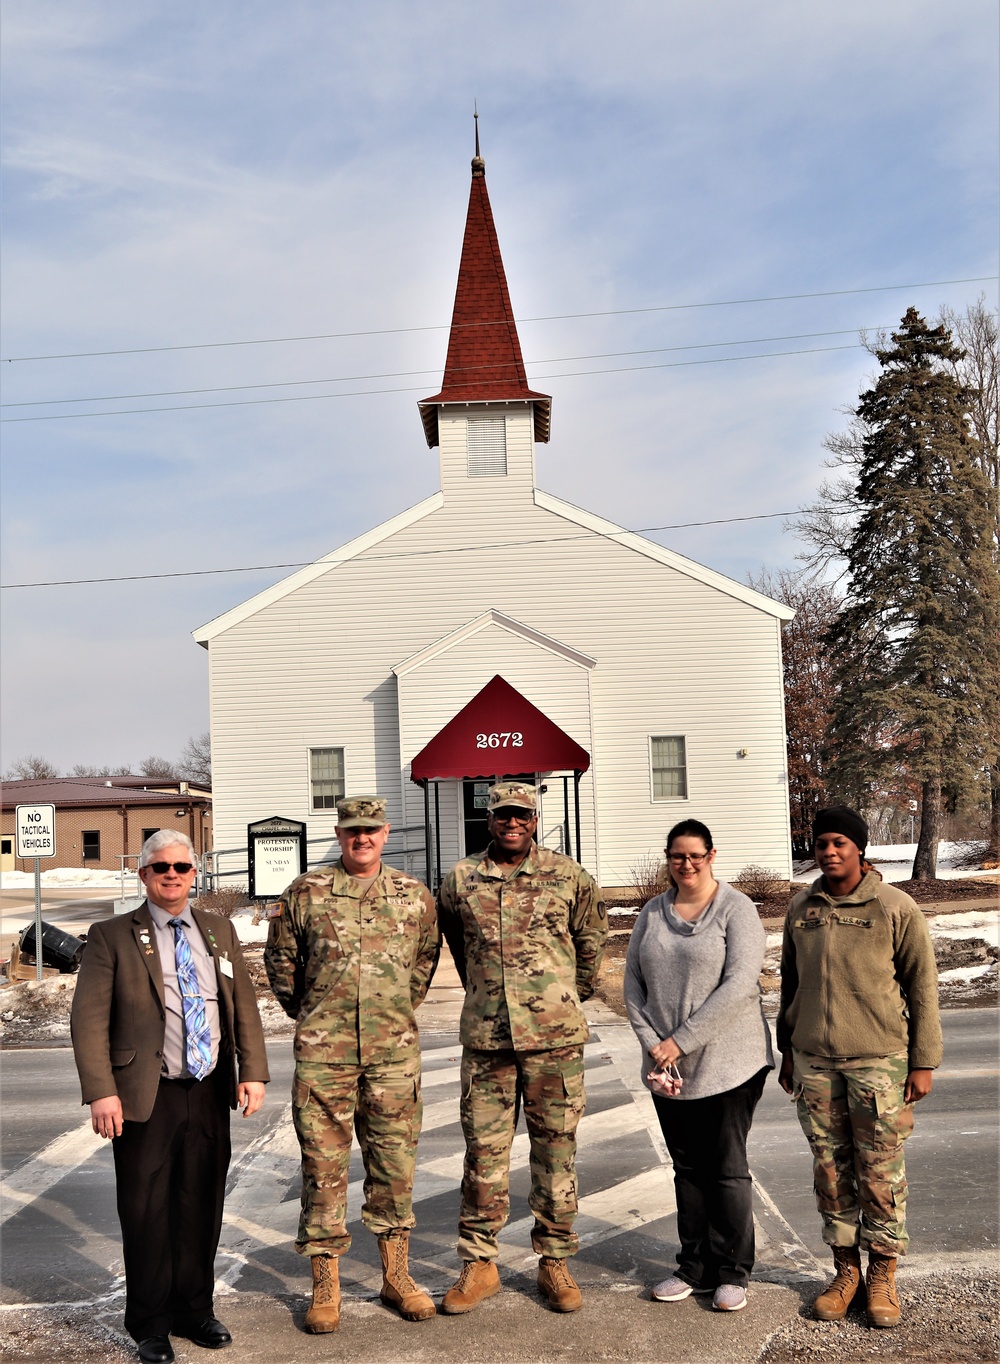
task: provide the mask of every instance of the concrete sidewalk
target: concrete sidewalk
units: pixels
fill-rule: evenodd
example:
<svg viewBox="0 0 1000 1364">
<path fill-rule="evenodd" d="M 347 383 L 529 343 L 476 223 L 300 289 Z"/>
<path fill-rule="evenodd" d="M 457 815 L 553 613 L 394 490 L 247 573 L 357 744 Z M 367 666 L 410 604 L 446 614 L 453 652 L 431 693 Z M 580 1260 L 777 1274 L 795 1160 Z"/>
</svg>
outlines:
<svg viewBox="0 0 1000 1364">
<path fill-rule="evenodd" d="M 378 1302 L 347 1299 L 339 1332 L 325 1338 L 305 1336 L 299 1328 L 306 1302 L 288 1303 L 242 1294 L 218 1300 L 218 1310 L 233 1332 L 235 1347 L 243 1359 L 277 1361 L 347 1358 L 381 1361 L 484 1361 L 563 1361 L 630 1360 L 633 1364 L 755 1361 L 768 1337 L 791 1317 L 800 1305 L 800 1295 L 786 1287 L 753 1284 L 746 1310 L 732 1314 L 712 1312 L 709 1299 L 693 1297 L 677 1305 L 650 1302 L 644 1287 L 602 1272 L 599 1279 L 577 1262 L 573 1267 L 584 1291 L 584 1307 L 575 1314 L 558 1314 L 548 1310 L 536 1292 L 533 1277 L 504 1274 L 504 1291 L 465 1316 L 442 1316 L 423 1323 L 405 1323 Z M 174 1343 L 180 1360 L 205 1359 L 202 1351 L 182 1341 Z"/>
<path fill-rule="evenodd" d="M 786 1323 L 800 1306 L 800 1295 L 789 1287 L 752 1283 L 746 1310 L 732 1314 L 712 1312 L 709 1298 L 693 1297 L 679 1304 L 654 1304 L 636 1282 L 576 1262 L 573 1269 L 584 1291 L 584 1307 L 574 1315 L 550 1312 L 537 1294 L 532 1277 L 504 1271 L 504 1291 L 465 1316 L 440 1316 L 422 1323 L 406 1323 L 373 1297 L 345 1296 L 340 1330 L 320 1337 L 306 1334 L 300 1329 L 308 1298 L 240 1292 L 217 1296 L 216 1309 L 235 1341 L 220 1359 L 286 1364 L 333 1359 L 371 1360 L 383 1364 L 424 1364 L 425 1360 L 472 1364 L 502 1361 L 535 1364 L 562 1361 L 626 1360 L 641 1364 L 754 1364 L 770 1335 Z M 8 1309 L 2 1318 L 4 1357 L 9 1360 L 122 1362 L 135 1359 L 134 1349 L 121 1331 L 121 1303 L 104 1303 L 86 1310 Z M 179 1364 L 205 1363 L 206 1352 L 184 1339 L 171 1338 Z"/>
</svg>

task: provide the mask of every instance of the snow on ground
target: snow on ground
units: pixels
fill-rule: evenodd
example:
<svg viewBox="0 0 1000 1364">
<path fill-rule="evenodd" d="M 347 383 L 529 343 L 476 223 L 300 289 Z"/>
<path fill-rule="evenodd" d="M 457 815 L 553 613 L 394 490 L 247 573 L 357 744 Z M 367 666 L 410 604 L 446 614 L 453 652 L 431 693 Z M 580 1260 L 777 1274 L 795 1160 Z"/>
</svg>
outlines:
<svg viewBox="0 0 1000 1364">
<path fill-rule="evenodd" d="M 885 881 L 890 883 L 910 879 L 917 845 L 911 844 L 873 845 L 867 849 L 867 859 L 877 867 Z M 955 863 L 965 860 L 971 844 L 944 841 L 939 844 L 937 868 L 937 878 L 942 879 L 974 879 L 982 876 L 983 872 L 977 867 L 956 867 Z M 818 869 L 812 859 L 794 862 L 794 879 L 810 879 L 818 875 Z"/>
<path fill-rule="evenodd" d="M 994 947 L 1000 947 L 1000 911 L 975 911 L 963 913 L 933 916 L 927 921 L 932 937 L 961 939 L 970 938 L 977 938 Z"/>
<path fill-rule="evenodd" d="M 996 972 L 996 963 L 989 962 L 982 965 L 950 969 L 939 973 L 938 978 L 939 984 L 958 983 L 966 983 L 989 976 L 991 972 Z"/>
<path fill-rule="evenodd" d="M 245 945 L 254 944 L 261 944 L 266 941 L 268 929 L 268 921 L 264 920 L 257 924 L 253 923 L 253 909 L 249 907 L 236 912 L 230 917 L 241 944 Z"/>
<path fill-rule="evenodd" d="M 120 888 L 121 875 L 114 870 L 59 868 L 40 872 L 42 887 L 69 888 Z M 867 857 L 877 866 L 887 883 L 910 879 L 917 844 L 870 846 Z M 983 873 L 977 868 L 956 868 L 954 862 L 964 858 L 970 846 L 965 843 L 942 842 L 939 847 L 937 876 L 941 879 L 964 879 L 980 877 Z M 0 876 L 0 887 L 7 889 L 27 888 L 34 885 L 34 872 L 5 871 Z M 807 879 L 818 874 L 814 861 L 795 862 L 795 879 Z M 125 894 L 135 894 L 139 885 L 134 872 L 128 872 L 125 879 Z"/>
<path fill-rule="evenodd" d="M 881 872 L 884 880 L 890 882 L 910 879 L 917 845 L 913 843 L 869 847 L 868 858 Z M 965 859 L 969 851 L 969 843 L 940 842 L 938 851 L 937 878 L 942 879 L 971 879 L 979 877 L 984 873 L 978 868 L 956 867 L 954 862 Z"/>
<path fill-rule="evenodd" d="M 58 868 L 49 870 L 42 870 L 40 877 L 41 885 L 48 888 L 111 889 L 120 889 L 122 882 L 120 873 L 116 871 L 84 868 Z M 0 876 L 0 885 L 4 890 L 34 887 L 34 872 L 4 871 Z M 134 893 L 139 881 L 134 872 L 127 872 L 125 878 L 126 893 Z"/>
</svg>

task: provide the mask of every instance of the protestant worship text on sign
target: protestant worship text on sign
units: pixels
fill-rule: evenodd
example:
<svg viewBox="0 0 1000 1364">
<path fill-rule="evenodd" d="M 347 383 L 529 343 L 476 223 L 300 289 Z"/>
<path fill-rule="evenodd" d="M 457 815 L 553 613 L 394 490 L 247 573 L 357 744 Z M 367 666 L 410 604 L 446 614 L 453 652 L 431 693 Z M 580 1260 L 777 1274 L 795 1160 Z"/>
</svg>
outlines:
<svg viewBox="0 0 1000 1364">
<path fill-rule="evenodd" d="M 16 805 L 16 857 L 21 858 L 37 858 L 56 856 L 55 809 L 54 804 Z"/>
<path fill-rule="evenodd" d="M 249 894 L 253 898 L 279 896 L 294 879 L 306 870 L 306 826 L 303 822 L 276 817 L 247 825 Z"/>
</svg>

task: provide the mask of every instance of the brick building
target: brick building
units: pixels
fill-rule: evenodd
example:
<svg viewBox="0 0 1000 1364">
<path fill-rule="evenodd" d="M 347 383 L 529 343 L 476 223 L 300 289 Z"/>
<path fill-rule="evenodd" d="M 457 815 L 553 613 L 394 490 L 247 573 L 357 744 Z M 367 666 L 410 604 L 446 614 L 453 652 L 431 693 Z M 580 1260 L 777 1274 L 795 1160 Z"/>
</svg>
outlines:
<svg viewBox="0 0 1000 1364">
<path fill-rule="evenodd" d="M 0 870 L 33 871 L 33 860 L 15 858 L 15 807 L 24 804 L 53 804 L 56 810 L 56 856 L 44 859 L 42 869 L 81 868 L 117 871 L 121 867 L 120 857 L 125 854 L 132 869 L 145 837 L 163 827 L 187 833 L 199 854 L 212 846 L 212 797 L 209 789 L 182 780 L 160 781 L 143 777 L 118 777 L 111 779 L 69 777 L 5 782 L 0 813 Z"/>
</svg>

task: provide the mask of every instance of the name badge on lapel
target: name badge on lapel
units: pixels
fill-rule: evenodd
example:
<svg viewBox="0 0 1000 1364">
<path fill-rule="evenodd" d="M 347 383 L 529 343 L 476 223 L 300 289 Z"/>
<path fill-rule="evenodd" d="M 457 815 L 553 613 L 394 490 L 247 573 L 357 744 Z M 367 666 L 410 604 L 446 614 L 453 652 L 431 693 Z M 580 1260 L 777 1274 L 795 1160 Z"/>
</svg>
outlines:
<svg viewBox="0 0 1000 1364">
<path fill-rule="evenodd" d="M 233 969 L 233 965 L 227 956 L 223 956 L 218 959 L 219 968 L 222 974 L 232 979 L 234 974 Z"/>
</svg>

